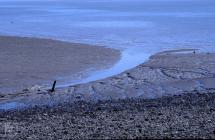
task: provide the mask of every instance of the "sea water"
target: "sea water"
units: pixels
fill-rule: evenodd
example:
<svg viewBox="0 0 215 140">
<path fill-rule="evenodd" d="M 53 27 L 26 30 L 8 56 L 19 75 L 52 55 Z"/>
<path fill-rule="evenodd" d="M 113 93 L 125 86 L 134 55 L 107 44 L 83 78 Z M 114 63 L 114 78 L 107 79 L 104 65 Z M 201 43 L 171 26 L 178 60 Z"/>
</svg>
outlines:
<svg viewBox="0 0 215 140">
<path fill-rule="evenodd" d="M 85 80 L 73 82 L 74 83 L 86 82 L 103 78 L 117 74 L 127 69 L 129 69 L 143 62 L 151 55 L 157 52 L 173 49 L 196 48 L 202 51 L 213 52 L 215 51 L 215 0 L 0 0 L 0 35 L 14 35 L 34 37 L 42 37 L 84 43 L 106 46 L 122 50 L 122 57 L 120 61 L 110 69 L 94 73 Z"/>
</svg>

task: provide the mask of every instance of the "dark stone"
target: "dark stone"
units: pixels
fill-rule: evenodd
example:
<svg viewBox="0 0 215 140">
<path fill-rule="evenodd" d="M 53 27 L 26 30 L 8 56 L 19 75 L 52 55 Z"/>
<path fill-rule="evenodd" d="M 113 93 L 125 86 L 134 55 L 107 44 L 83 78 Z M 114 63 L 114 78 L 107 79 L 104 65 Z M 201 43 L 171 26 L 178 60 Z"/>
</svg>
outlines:
<svg viewBox="0 0 215 140">
<path fill-rule="evenodd" d="M 97 111 L 98 111 L 102 110 L 101 107 L 97 107 L 96 110 Z"/>
<path fill-rule="evenodd" d="M 66 131 L 62 132 L 65 134 L 68 134 L 68 132 Z"/>
</svg>

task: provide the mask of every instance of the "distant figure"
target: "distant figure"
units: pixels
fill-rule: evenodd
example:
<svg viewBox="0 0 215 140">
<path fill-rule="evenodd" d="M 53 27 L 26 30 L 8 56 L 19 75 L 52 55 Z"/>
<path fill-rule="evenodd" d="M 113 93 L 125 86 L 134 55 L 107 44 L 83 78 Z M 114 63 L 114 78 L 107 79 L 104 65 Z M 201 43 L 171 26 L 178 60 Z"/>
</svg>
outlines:
<svg viewBox="0 0 215 140">
<path fill-rule="evenodd" d="M 193 53 L 195 54 L 196 53 L 194 49 Z"/>
</svg>

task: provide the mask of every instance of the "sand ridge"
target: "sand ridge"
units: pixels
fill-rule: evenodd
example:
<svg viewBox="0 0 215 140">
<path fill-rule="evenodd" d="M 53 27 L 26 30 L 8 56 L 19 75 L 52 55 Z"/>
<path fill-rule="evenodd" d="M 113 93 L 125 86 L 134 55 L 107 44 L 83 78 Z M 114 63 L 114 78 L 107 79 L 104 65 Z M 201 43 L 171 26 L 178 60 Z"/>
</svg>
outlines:
<svg viewBox="0 0 215 140">
<path fill-rule="evenodd" d="M 80 79 L 89 71 L 97 70 L 109 67 L 114 64 L 118 60 L 120 56 L 120 51 L 104 47 L 99 47 L 97 46 L 60 41 L 49 39 L 45 39 L 22 37 L 0 36 L 0 93 L 5 92 L 12 90 L 13 92 L 17 90 L 21 90 L 35 85 L 52 84 L 53 80 L 58 80 L 58 83 L 63 82 L 67 80 L 71 80 Z"/>
</svg>

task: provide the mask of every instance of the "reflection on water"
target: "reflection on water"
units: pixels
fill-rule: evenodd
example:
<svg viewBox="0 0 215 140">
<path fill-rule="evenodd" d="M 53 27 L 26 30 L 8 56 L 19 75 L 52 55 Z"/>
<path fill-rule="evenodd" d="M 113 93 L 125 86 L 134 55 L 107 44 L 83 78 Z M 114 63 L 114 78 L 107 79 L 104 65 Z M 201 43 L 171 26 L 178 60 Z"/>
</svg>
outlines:
<svg viewBox="0 0 215 140">
<path fill-rule="evenodd" d="M 121 56 L 121 59 L 112 67 L 108 69 L 99 71 L 96 71 L 90 74 L 89 77 L 86 78 L 81 80 L 76 80 L 66 83 L 63 84 L 57 87 L 59 87 L 70 86 L 72 82 L 72 85 L 83 83 L 85 83 L 93 81 L 100 79 L 102 79 L 113 76 L 114 75 L 122 72 L 126 70 L 126 69 L 130 69 L 136 66 L 146 60 L 151 55 L 141 52 L 141 50 L 138 54 L 135 50 L 135 52 L 130 51 L 132 50 L 126 49 L 128 50 L 124 50 Z M 138 51 L 138 48 L 137 49 Z"/>
<path fill-rule="evenodd" d="M 93 44 L 103 45 L 124 50 L 121 60 L 112 68 L 93 75 L 95 76 L 87 79 L 94 79 L 103 78 L 120 72 L 124 70 L 128 69 L 141 63 L 148 58 L 149 55 L 157 52 L 170 49 L 193 48 L 197 48 L 206 51 L 215 51 L 215 0 L 139 0 L 60 0 L 62 1 L 54 0 L 0 0 L 0 34 L 16 35 L 41 37 L 61 39 L 73 42 L 79 42 Z"/>
<path fill-rule="evenodd" d="M 0 111 L 3 110 L 11 110 L 20 108 L 24 108 L 26 106 L 24 104 L 16 102 L 10 102 L 8 103 L 4 103 L 0 104 Z"/>
</svg>

